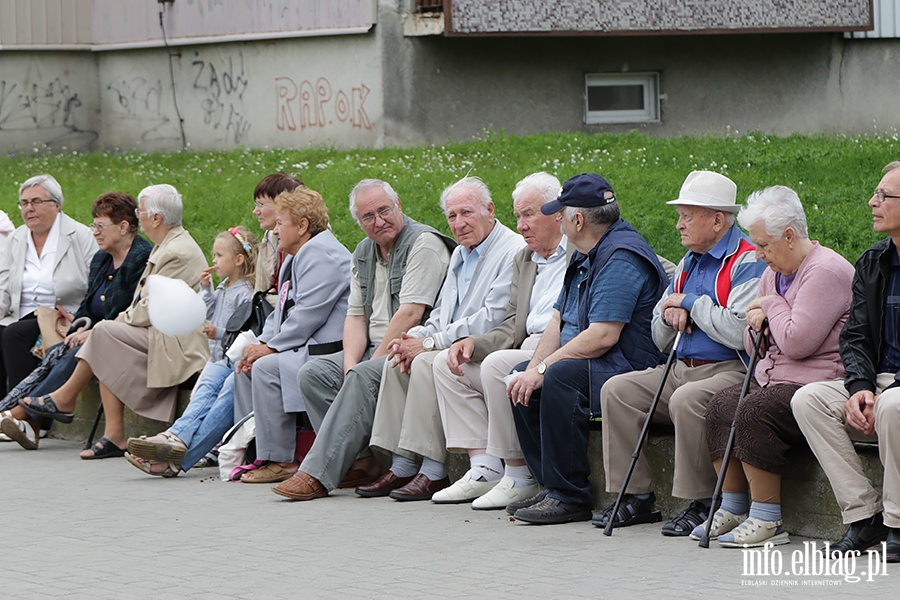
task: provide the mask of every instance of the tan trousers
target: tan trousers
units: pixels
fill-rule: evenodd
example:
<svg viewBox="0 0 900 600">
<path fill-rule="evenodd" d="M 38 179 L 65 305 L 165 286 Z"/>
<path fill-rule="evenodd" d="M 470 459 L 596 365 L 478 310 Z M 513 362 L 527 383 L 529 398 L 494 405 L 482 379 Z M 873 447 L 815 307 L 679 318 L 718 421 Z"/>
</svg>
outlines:
<svg viewBox="0 0 900 600">
<path fill-rule="evenodd" d="M 874 410 L 876 436 L 867 436 L 846 423 L 844 408 L 849 395 L 841 380 L 809 384 L 796 391 L 792 401 L 793 414 L 831 484 L 845 523 L 850 523 L 873 516 L 883 510 L 885 524 L 890 527 L 900 527 L 900 388 L 882 391 L 895 381 L 891 373 L 878 374 L 876 392 L 882 394 L 877 397 Z M 878 442 L 880 459 L 884 467 L 883 494 L 879 494 L 863 471 L 861 462 L 852 444 L 853 441 Z"/>
<path fill-rule="evenodd" d="M 411 375 L 402 374 L 399 368 L 390 367 L 390 361 L 385 361 L 375 412 L 373 430 L 369 444 L 412 459 L 421 456 L 443 463 L 446 456 L 446 445 L 437 402 L 432 365 L 438 354 L 434 352 L 423 352 L 414 358 L 411 367 Z"/>
<path fill-rule="evenodd" d="M 451 373 L 447 365 L 447 352 L 443 351 L 437 355 L 433 365 L 435 384 L 439 408 L 448 451 L 458 451 L 486 448 L 489 455 L 503 459 L 519 459 L 523 458 L 517 435 L 510 401 L 506 394 L 506 384 L 503 380 L 517 364 L 531 359 L 540 335 L 526 339 L 522 349 L 509 349 L 492 352 L 480 363 L 467 363 L 462 366 L 463 376 L 459 377 Z"/>
<path fill-rule="evenodd" d="M 677 361 L 668 377 L 653 419 L 653 423 L 670 423 L 675 425 L 675 464 L 672 493 L 676 497 L 690 499 L 708 498 L 712 495 L 717 477 L 711 462 L 707 442 L 705 415 L 707 404 L 716 392 L 742 382 L 746 371 L 740 360 L 733 360 L 690 368 L 681 361 Z M 664 370 L 664 365 L 644 370 L 618 375 L 608 380 L 601 391 L 603 454 L 607 492 L 618 492 L 624 480 L 635 447 Z M 651 477 L 648 463 L 641 452 L 626 492 L 635 494 L 651 492 Z"/>
</svg>

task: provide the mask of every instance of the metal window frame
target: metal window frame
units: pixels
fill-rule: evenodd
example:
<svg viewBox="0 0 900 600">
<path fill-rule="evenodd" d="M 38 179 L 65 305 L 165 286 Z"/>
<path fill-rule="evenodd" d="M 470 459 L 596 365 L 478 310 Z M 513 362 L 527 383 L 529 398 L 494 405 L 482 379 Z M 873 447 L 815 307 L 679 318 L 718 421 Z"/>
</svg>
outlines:
<svg viewBox="0 0 900 600">
<path fill-rule="evenodd" d="M 655 123 L 660 121 L 660 105 L 659 72 L 637 72 L 633 73 L 585 73 L 584 102 L 584 124 L 637 123 Z M 593 87 L 611 87 L 623 85 L 637 85 L 642 85 L 644 92 L 644 104 L 646 108 L 642 110 L 621 110 L 593 111 L 588 109 L 588 88 Z"/>
</svg>

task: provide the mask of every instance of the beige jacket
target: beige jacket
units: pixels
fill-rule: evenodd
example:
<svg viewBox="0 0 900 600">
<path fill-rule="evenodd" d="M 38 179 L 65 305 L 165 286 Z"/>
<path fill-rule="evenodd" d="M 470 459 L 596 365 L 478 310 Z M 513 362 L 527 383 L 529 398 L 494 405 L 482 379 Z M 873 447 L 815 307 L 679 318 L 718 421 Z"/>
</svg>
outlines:
<svg viewBox="0 0 900 600">
<path fill-rule="evenodd" d="M 171 229 L 161 243 L 152 250 L 140 282 L 135 292 L 132 305 L 120 314 L 116 320 L 133 326 L 149 328 L 149 341 L 147 386 L 151 388 L 164 388 L 178 385 L 203 368 L 209 357 L 208 341 L 201 328 L 187 335 L 179 337 L 167 336 L 150 326 L 147 304 L 149 299 L 140 297 L 148 275 L 156 274 L 185 281 L 195 291 L 199 291 L 201 271 L 207 266 L 204 254 L 185 228 L 178 226 Z"/>
</svg>

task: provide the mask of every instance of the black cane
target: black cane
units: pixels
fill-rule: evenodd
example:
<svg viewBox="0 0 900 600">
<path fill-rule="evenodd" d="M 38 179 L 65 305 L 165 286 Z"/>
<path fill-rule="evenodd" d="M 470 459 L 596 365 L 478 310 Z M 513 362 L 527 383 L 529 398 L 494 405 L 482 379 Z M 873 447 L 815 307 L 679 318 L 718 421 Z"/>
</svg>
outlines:
<svg viewBox="0 0 900 600">
<path fill-rule="evenodd" d="M 678 331 L 676 335 L 663 372 L 658 388 L 650 406 L 644 425 L 631 458 L 631 462 L 617 498 L 603 533 L 607 536 L 611 536 L 614 525 L 615 518 L 619 509 L 642 449 L 644 443 L 648 435 L 651 422 L 658 405 L 667 380 L 676 359 L 678 345 L 682 335 L 682 331 Z"/>
<path fill-rule="evenodd" d="M 721 502 L 721 495 L 728 466 L 733 450 L 735 435 L 735 417 L 732 418 L 731 426 L 713 495 L 708 518 L 704 530 L 698 545 L 703 548 L 709 548 L 710 534 L 713 520 Z M 768 323 L 767 319 L 764 319 L 754 345 L 747 371 L 737 403 L 738 407 L 748 392 L 763 341 L 765 337 L 764 333 Z"/>
<path fill-rule="evenodd" d="M 102 401 L 98 405 L 97 411 L 93 425 L 84 447 L 84 450 L 89 450 L 92 446 L 94 437 L 99 424 L 100 419 L 104 412 Z"/>
</svg>

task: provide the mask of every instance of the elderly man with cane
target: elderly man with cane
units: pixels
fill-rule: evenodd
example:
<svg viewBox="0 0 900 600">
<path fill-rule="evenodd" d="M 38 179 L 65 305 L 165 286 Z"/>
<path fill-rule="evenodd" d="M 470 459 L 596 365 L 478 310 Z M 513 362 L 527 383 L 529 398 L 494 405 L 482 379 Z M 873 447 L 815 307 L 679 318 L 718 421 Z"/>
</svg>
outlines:
<svg viewBox="0 0 900 600">
<path fill-rule="evenodd" d="M 678 206 L 677 229 L 688 252 L 677 267 L 671 283 L 655 307 L 652 328 L 654 340 L 660 348 L 668 348 L 677 332 L 683 332 L 676 349 L 678 359 L 663 385 L 659 385 L 663 366 L 617 376 L 606 382 L 601 393 L 603 420 L 603 454 L 607 491 L 627 491 L 614 516 L 612 505 L 594 516 L 593 525 L 605 528 L 611 518 L 613 527 L 661 521 L 651 486 L 649 466 L 643 456 L 635 457 L 634 478 L 626 479 L 629 456 L 647 418 L 675 425 L 675 471 L 672 495 L 693 500 L 689 507 L 663 526 L 662 535 L 687 536 L 707 518 L 717 474 L 708 461 L 704 416 L 709 399 L 720 390 L 740 383 L 746 370 L 741 359 L 746 306 L 756 295 L 759 277 L 766 264 L 756 260 L 754 248 L 735 224 L 734 214 L 740 208 L 736 203 L 736 185 L 727 177 L 708 171 L 694 171 L 686 178 L 678 198 L 668 203 Z M 656 386 L 660 386 L 660 410 L 654 415 L 647 415 Z"/>
<path fill-rule="evenodd" d="M 541 489 L 533 498 L 508 504 L 507 510 L 516 520 L 534 524 L 554 524 L 591 519 L 592 500 L 587 453 L 590 415 L 598 415 L 600 387 L 613 375 L 658 364 L 662 359 L 651 338 L 650 323 L 655 302 L 668 282 L 664 269 L 644 238 L 620 215 L 619 205 L 610 184 L 600 175 L 586 173 L 567 180 L 558 199 L 540 207 L 544 215 L 563 211 L 562 229 L 577 251 L 567 269 L 551 321 L 545 329 L 530 361 L 518 364 L 506 391 L 514 406 L 513 415 L 525 461 Z"/>
<path fill-rule="evenodd" d="M 706 415 L 708 444 L 713 463 L 720 471 L 722 505 L 705 525 L 709 536 L 702 525 L 690 534 L 708 548 L 708 539 L 717 539 L 722 547 L 752 547 L 790 542 L 781 516 L 781 476 L 790 464 L 795 449 L 806 447 L 803 435 L 792 415 L 790 405 L 794 393 L 806 383 L 842 376 L 844 370 L 838 350 L 838 337 L 849 313 L 853 268 L 841 255 L 809 238 L 806 218 L 798 195 L 788 187 L 776 186 L 751 194 L 737 218 L 757 247 L 756 256 L 768 265 L 761 278 L 757 297 L 747 306 L 747 323 L 768 346 L 752 376 L 749 372 L 740 398 L 738 385 L 721 391 L 711 399 Z M 744 346 L 749 351 L 754 347 L 749 330 L 744 332 Z M 729 441 L 733 439 L 733 457 L 729 451 Z M 748 487 L 752 502 L 748 503 Z"/>
</svg>

